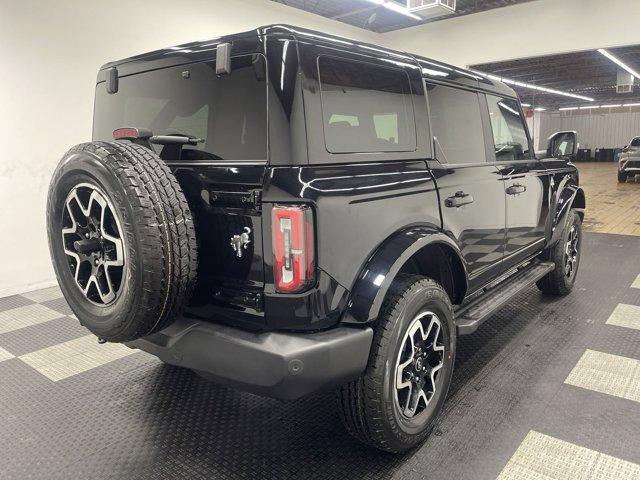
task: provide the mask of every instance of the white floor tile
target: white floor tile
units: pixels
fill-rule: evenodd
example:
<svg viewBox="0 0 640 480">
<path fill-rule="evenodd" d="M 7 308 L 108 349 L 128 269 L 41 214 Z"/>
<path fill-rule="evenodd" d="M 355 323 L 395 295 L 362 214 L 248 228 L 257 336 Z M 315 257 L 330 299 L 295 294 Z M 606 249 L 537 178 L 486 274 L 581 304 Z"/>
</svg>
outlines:
<svg viewBox="0 0 640 480">
<path fill-rule="evenodd" d="M 591 350 L 587 350 L 580 359 L 565 381 L 567 384 L 634 401 L 640 402 L 640 361 L 635 359 L 610 354 Z"/>
<path fill-rule="evenodd" d="M 640 306 L 622 304 L 618 304 L 606 322 L 606 324 L 629 328 L 640 330 Z"/>
<path fill-rule="evenodd" d="M 614 457 L 536 432 L 530 431 L 500 474 L 497 480 L 567 480 L 571 479 L 590 480 L 623 480 L 640 478 L 640 465 Z"/>
<path fill-rule="evenodd" d="M 120 344 L 114 343 L 98 344 L 95 335 L 88 335 L 21 356 L 20 359 L 53 381 L 58 381 L 84 372 L 132 354 L 138 351 Z"/>
<path fill-rule="evenodd" d="M 20 295 L 33 301 L 38 302 L 43 302 L 60 298 L 63 296 L 61 291 L 59 287 L 56 285 L 51 287 L 47 288 L 24 293 Z"/>
<path fill-rule="evenodd" d="M 0 362 L 13 358 L 15 356 L 6 350 L 0 347 Z"/>
<path fill-rule="evenodd" d="M 9 332 L 30 326 L 42 323 L 55 319 L 64 317 L 64 315 L 41 304 L 32 304 L 7 310 L 0 312 L 0 334 Z"/>
</svg>

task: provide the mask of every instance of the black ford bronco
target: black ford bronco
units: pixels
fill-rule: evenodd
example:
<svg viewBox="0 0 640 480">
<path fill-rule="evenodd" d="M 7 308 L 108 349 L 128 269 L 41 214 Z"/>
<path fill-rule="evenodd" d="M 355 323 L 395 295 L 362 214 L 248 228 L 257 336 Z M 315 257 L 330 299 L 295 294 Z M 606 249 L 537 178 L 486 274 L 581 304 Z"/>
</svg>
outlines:
<svg viewBox="0 0 640 480">
<path fill-rule="evenodd" d="M 536 158 L 520 104 L 512 88 L 481 75 L 421 57 L 297 28 L 279 25 L 154 52 L 105 65 L 97 75 L 93 141 L 73 147 L 62 159 L 51 181 L 47 211 L 50 249 L 60 288 L 79 321 L 103 341 L 122 342 L 211 379 L 267 396 L 292 400 L 322 388 L 336 387 L 339 409 L 348 430 L 358 439 L 386 451 L 402 451 L 419 443 L 430 432 L 446 397 L 453 369 L 457 335 L 468 334 L 515 295 L 535 283 L 546 294 L 563 295 L 571 291 L 580 263 L 581 231 L 585 200 L 571 156 L 576 148 L 575 132 L 561 132 L 551 137 L 545 158 Z"/>
</svg>

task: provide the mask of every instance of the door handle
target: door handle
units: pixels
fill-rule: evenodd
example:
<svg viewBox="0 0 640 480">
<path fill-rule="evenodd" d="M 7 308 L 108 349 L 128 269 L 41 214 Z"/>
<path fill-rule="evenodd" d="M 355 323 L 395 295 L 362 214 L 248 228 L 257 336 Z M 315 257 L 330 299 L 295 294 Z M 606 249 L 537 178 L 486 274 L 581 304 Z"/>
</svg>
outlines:
<svg viewBox="0 0 640 480">
<path fill-rule="evenodd" d="M 445 207 L 455 207 L 457 208 L 464 205 L 469 204 L 474 202 L 474 199 L 472 195 L 464 193 L 463 191 L 457 191 L 454 196 L 449 197 L 445 199 Z"/>
<path fill-rule="evenodd" d="M 519 184 L 514 184 L 506 189 L 506 193 L 510 195 L 515 195 L 526 192 L 526 186 Z"/>
</svg>

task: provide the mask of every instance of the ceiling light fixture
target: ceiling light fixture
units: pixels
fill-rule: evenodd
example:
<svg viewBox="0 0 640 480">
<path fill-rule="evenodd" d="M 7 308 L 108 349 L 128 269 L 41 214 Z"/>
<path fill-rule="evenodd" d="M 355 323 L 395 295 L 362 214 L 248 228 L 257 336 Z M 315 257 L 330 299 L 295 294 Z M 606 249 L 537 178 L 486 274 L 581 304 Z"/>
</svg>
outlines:
<svg viewBox="0 0 640 480">
<path fill-rule="evenodd" d="M 381 6 L 387 9 L 406 16 L 412 18 L 416 20 L 422 20 L 422 17 L 419 16 L 408 11 L 407 8 L 393 1 L 377 0 L 367 0 L 370 2 Z"/>
<path fill-rule="evenodd" d="M 628 104 L 624 104 L 621 106 L 626 107 L 635 107 L 640 106 L 640 103 L 626 103 Z"/>
<path fill-rule="evenodd" d="M 558 109 L 560 110 L 558 111 L 564 111 L 577 110 L 580 108 L 578 107 L 563 107 Z"/>
<path fill-rule="evenodd" d="M 628 72 L 636 78 L 640 79 L 640 74 L 627 65 L 619 59 L 606 50 L 604 49 L 598 49 L 599 54 L 600 53 L 609 59 Z"/>
<path fill-rule="evenodd" d="M 622 107 L 622 104 L 613 104 L 609 105 L 601 105 L 600 108 L 617 108 Z"/>
<path fill-rule="evenodd" d="M 531 104 L 527 103 L 521 103 L 522 107 L 531 107 Z"/>
<path fill-rule="evenodd" d="M 535 107 L 534 110 L 540 112 L 546 111 L 546 108 L 542 107 Z"/>
<path fill-rule="evenodd" d="M 490 79 L 500 81 L 508 85 L 517 86 L 521 87 L 535 90 L 547 93 L 570 97 L 588 101 L 594 101 L 593 98 L 548 88 L 523 82 L 521 82 L 498 76 L 474 70 L 471 70 L 471 72 L 482 76 Z"/>
</svg>

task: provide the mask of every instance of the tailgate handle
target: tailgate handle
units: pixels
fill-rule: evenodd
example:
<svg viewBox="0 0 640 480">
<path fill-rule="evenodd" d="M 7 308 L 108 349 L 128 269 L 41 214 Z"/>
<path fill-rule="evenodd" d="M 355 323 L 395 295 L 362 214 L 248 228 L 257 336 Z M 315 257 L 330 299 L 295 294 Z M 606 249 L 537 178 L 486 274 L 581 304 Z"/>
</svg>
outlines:
<svg viewBox="0 0 640 480">
<path fill-rule="evenodd" d="M 454 196 L 449 197 L 445 199 L 445 207 L 453 207 L 457 208 L 464 205 L 473 203 L 474 201 L 473 196 L 462 191 L 457 191 Z"/>
</svg>

